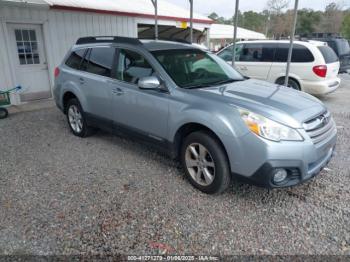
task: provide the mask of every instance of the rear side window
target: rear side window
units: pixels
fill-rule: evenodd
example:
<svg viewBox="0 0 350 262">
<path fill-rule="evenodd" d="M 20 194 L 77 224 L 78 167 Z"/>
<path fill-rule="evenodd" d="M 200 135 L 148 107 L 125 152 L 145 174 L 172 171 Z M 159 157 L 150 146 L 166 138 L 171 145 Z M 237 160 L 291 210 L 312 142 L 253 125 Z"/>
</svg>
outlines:
<svg viewBox="0 0 350 262">
<path fill-rule="evenodd" d="M 327 64 L 337 62 L 339 60 L 335 52 L 330 47 L 326 46 L 319 46 L 318 48 L 322 54 L 323 58 L 324 57 L 326 65 Z"/>
<path fill-rule="evenodd" d="M 303 63 L 312 62 L 314 61 L 314 57 L 310 50 L 304 46 L 298 44 L 294 44 L 293 47 L 292 58 L 292 62 L 295 63 Z M 289 44 L 280 44 L 277 49 L 276 52 L 274 61 L 277 62 L 287 62 L 289 48 Z"/>
<path fill-rule="evenodd" d="M 92 48 L 89 55 L 88 60 L 89 60 L 86 67 L 85 62 L 83 66 L 85 68 L 87 72 L 103 76 L 110 77 L 112 69 L 113 63 L 114 58 L 115 48 L 107 47 L 98 47 L 96 48 Z"/>
<path fill-rule="evenodd" d="M 154 71 L 152 67 L 143 56 L 136 52 L 124 49 L 121 49 L 119 53 L 117 72 L 116 76 L 118 80 L 119 80 L 136 84 L 140 78 L 153 75 Z"/>
<path fill-rule="evenodd" d="M 65 64 L 70 67 L 78 70 L 80 66 L 82 59 L 83 58 L 86 51 L 86 49 L 81 49 L 73 51 L 66 61 Z"/>
<path fill-rule="evenodd" d="M 275 48 L 273 44 L 244 44 L 243 48 L 239 54 L 239 59 L 238 57 L 237 61 L 254 62 L 272 62 L 274 56 Z"/>
</svg>

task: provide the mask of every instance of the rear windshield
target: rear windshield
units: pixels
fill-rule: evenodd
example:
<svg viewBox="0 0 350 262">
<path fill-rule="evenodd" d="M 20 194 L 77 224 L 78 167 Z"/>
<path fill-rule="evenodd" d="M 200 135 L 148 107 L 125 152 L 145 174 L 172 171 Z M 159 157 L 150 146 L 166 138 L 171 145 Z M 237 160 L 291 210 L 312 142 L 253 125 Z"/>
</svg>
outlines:
<svg viewBox="0 0 350 262">
<path fill-rule="evenodd" d="M 318 48 L 322 54 L 325 60 L 325 63 L 328 64 L 333 63 L 339 61 L 339 60 L 335 52 L 330 47 L 326 46 L 319 46 Z"/>
</svg>

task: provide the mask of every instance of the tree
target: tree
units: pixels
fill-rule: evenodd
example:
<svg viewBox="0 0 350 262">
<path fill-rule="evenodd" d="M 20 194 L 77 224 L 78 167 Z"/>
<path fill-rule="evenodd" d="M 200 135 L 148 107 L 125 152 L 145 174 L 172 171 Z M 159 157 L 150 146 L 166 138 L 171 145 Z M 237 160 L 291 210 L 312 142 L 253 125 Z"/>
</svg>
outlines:
<svg viewBox="0 0 350 262">
<path fill-rule="evenodd" d="M 222 23 L 222 24 L 226 23 L 226 19 L 223 17 L 218 17 L 220 16 L 216 13 L 214 12 L 212 13 L 207 17 L 213 20 L 217 23 Z"/>
<path fill-rule="evenodd" d="M 348 12 L 344 17 L 342 24 L 341 33 L 342 31 L 342 33 L 345 38 L 350 39 L 350 13 Z"/>
<path fill-rule="evenodd" d="M 317 25 L 320 23 L 321 19 L 321 13 L 317 11 L 318 12 L 311 10 L 313 9 L 302 9 L 298 11 L 298 17 L 297 24 L 296 33 L 300 35 L 307 35 L 312 33 L 316 31 Z"/>
<path fill-rule="evenodd" d="M 244 12 L 242 16 L 243 17 L 242 26 L 243 27 L 247 29 L 264 33 L 265 28 L 266 18 L 264 14 L 255 12 L 253 11 L 246 11 L 248 12 Z"/>
<path fill-rule="evenodd" d="M 281 13 L 283 9 L 287 8 L 289 6 L 290 0 L 268 0 L 266 6 L 267 4 L 267 9 L 273 14 L 277 14 L 277 15 Z"/>
<path fill-rule="evenodd" d="M 338 34 L 342 25 L 343 15 L 343 13 L 341 9 L 341 6 L 334 2 L 331 3 L 326 6 L 322 21 L 318 30 L 320 32 L 330 33 L 334 33 Z"/>
</svg>

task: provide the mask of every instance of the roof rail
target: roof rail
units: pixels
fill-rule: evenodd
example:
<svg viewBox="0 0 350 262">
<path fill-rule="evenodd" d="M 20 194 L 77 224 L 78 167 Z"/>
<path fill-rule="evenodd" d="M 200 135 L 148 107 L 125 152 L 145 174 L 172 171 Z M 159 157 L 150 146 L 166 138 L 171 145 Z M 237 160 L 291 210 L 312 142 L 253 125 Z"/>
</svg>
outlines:
<svg viewBox="0 0 350 262">
<path fill-rule="evenodd" d="M 113 36 L 91 36 L 87 37 L 83 37 L 79 38 L 76 42 L 77 45 L 83 44 L 96 43 L 124 43 L 138 45 L 142 45 L 142 43 L 136 38 L 125 37 Z"/>
</svg>

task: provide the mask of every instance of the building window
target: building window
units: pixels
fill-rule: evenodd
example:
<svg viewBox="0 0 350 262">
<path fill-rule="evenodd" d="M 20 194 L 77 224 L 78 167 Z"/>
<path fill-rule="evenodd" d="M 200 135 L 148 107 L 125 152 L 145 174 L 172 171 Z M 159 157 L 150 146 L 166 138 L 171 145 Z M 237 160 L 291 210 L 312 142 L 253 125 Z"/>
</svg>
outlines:
<svg viewBox="0 0 350 262">
<path fill-rule="evenodd" d="M 21 65 L 40 64 L 40 59 L 38 49 L 38 44 L 35 30 L 31 29 L 15 29 L 15 35 L 16 39 L 17 49 L 19 60 Z"/>
</svg>

